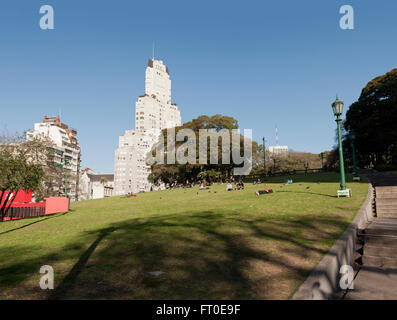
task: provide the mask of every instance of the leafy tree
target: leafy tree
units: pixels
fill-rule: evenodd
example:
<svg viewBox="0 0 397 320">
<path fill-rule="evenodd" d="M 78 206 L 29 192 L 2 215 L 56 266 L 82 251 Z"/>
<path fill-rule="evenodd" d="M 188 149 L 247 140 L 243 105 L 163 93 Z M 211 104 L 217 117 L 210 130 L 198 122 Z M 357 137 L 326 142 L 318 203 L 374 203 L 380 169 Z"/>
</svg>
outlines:
<svg viewBox="0 0 397 320">
<path fill-rule="evenodd" d="M 199 143 L 196 143 L 196 163 L 183 165 L 177 164 L 155 164 L 151 165 L 151 173 L 148 179 L 155 183 L 161 181 L 167 183 L 171 183 L 175 182 L 184 183 L 188 180 L 195 181 L 204 179 L 214 181 L 219 179 L 229 177 L 232 173 L 232 169 L 236 166 L 232 162 L 229 164 L 209 164 L 209 155 L 210 151 L 209 144 L 207 146 L 207 164 L 199 164 Z M 238 128 L 238 120 L 230 117 L 217 114 L 213 116 L 203 115 L 186 123 L 179 127 L 175 128 L 176 135 L 181 129 L 190 129 L 194 131 L 196 141 L 199 141 L 199 129 L 213 129 L 218 132 L 225 129 L 230 131 Z M 163 130 L 164 144 L 164 151 L 167 152 L 167 130 Z M 222 159 L 222 144 L 218 142 L 218 160 Z M 257 143 L 253 141 L 253 156 L 257 154 L 258 147 Z M 242 153 L 243 147 L 243 136 L 240 135 L 240 153 Z M 175 144 L 176 151 L 187 140 Z"/>
<path fill-rule="evenodd" d="M 5 195 L 3 191 L 32 190 L 36 201 L 43 201 L 45 198 L 53 196 L 63 196 L 65 188 L 65 170 L 58 164 L 59 160 L 62 156 L 57 153 L 53 142 L 46 136 L 40 136 L 27 140 L 23 137 L 27 135 L 20 136 L 16 134 L 0 133 L 0 203 L 4 204 L 0 207 L 1 219 L 3 219 L 15 199 L 15 195 L 10 201 L 11 194 Z M 69 184 L 69 188 L 73 181 L 76 181 L 76 176 L 68 172 L 67 176 Z"/>
<path fill-rule="evenodd" d="M 317 154 L 306 152 L 298 152 L 291 150 L 286 154 L 273 154 L 266 150 L 266 174 L 274 171 L 274 164 L 275 166 L 275 172 L 282 172 L 289 173 L 295 170 L 304 170 L 306 165 L 307 165 L 309 169 L 319 169 L 322 167 L 321 154 Z M 261 145 L 260 152 L 258 152 L 257 161 L 255 164 L 251 173 L 253 175 L 263 175 L 264 166 L 263 165 L 263 145 Z M 326 150 L 323 154 L 323 165 L 328 166 L 327 156 L 330 152 Z"/>
<path fill-rule="evenodd" d="M 344 125 L 346 132 L 344 139 L 346 147 L 350 145 L 351 132 L 355 132 L 355 143 L 358 163 L 363 166 L 370 164 L 371 162 L 376 165 L 387 164 L 397 164 L 397 132 L 396 128 L 397 118 L 397 69 L 394 69 L 389 72 L 370 81 L 362 91 L 358 100 L 351 105 L 346 114 L 346 118 Z"/>
<path fill-rule="evenodd" d="M 44 174 L 43 165 L 35 159 L 36 154 L 34 150 L 30 149 L 31 145 L 26 143 L 20 142 L 20 138 L 3 140 L 0 147 L 0 204 L 2 204 L 0 208 L 0 219 L 3 221 L 16 196 L 20 190 L 37 190 L 42 182 Z M 13 198 L 11 199 L 11 191 L 15 191 Z M 10 191 L 6 196 L 5 191 Z"/>
</svg>

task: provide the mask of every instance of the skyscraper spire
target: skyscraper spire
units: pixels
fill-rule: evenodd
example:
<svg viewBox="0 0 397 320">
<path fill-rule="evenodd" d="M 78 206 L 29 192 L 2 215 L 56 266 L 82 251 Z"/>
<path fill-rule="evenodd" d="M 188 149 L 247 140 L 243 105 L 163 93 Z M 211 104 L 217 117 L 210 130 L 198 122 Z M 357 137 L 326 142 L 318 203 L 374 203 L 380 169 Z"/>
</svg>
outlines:
<svg viewBox="0 0 397 320">
<path fill-rule="evenodd" d="M 155 43 L 153 40 L 152 49 L 152 60 L 154 60 L 154 55 L 155 47 Z"/>
<path fill-rule="evenodd" d="M 279 144 L 278 137 L 278 128 L 276 124 L 275 128 L 276 134 L 276 146 L 280 145 Z"/>
</svg>

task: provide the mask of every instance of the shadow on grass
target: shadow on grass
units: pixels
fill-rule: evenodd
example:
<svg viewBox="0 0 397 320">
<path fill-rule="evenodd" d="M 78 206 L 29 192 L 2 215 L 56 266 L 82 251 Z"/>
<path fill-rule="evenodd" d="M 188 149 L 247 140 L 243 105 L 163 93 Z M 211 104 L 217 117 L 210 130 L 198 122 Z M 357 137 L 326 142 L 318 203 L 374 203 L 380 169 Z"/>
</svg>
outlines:
<svg viewBox="0 0 397 320">
<path fill-rule="evenodd" d="M 289 193 L 293 193 L 308 194 L 317 195 L 327 197 L 333 198 L 337 198 L 336 194 L 335 196 L 327 194 L 312 192 L 297 191 L 293 190 L 295 191 L 279 190 L 277 190 L 278 193 L 283 193 L 281 192 Z"/>
<path fill-rule="evenodd" d="M 66 295 L 68 290 L 76 283 L 78 275 L 79 275 L 87 263 L 90 257 L 104 237 L 108 236 L 111 232 L 115 231 L 115 228 L 105 228 L 107 229 L 100 230 L 99 234 L 97 238 L 90 246 L 80 257 L 77 263 L 73 267 L 67 275 L 52 293 L 49 297 L 49 299 L 58 299 L 58 298 Z"/>
<path fill-rule="evenodd" d="M 183 215 L 172 215 L 150 218 L 150 220 L 136 219 L 120 224 L 112 225 L 113 229 L 102 230 L 98 237 L 84 253 L 80 256 L 79 260 L 49 298 L 56 299 L 245 299 L 288 298 L 299 283 L 303 281 L 315 265 L 304 263 L 312 259 L 318 260 L 328 250 L 317 247 L 317 241 L 333 241 L 343 232 L 348 224 L 339 218 L 324 218 L 318 221 L 307 217 L 302 217 L 289 221 L 274 221 L 264 218 L 250 220 L 224 213 L 220 214 L 208 211 Z M 101 247 L 97 246 L 105 236 L 108 240 L 107 244 Z M 160 275 L 152 275 L 153 271 L 162 271 Z M 334 227 L 333 231 L 324 231 L 330 226 Z M 306 233 L 312 237 L 307 238 Z"/>
<path fill-rule="evenodd" d="M 65 215 L 65 214 L 69 212 L 65 212 L 60 214 L 56 214 L 49 216 L 48 216 L 43 219 L 39 219 L 44 217 L 34 217 L 34 219 L 38 219 L 36 221 L 29 223 L 19 227 L 2 232 L 0 234 L 1 235 L 5 234 L 22 229 L 30 226 L 47 220 Z M 8 223 L 12 223 L 16 221 L 21 221 L 21 220 L 15 220 L 13 221 L 7 221 Z M 24 220 L 30 218 L 26 218 L 24 219 L 22 219 L 22 221 Z"/>
<path fill-rule="evenodd" d="M 56 287 L 53 292 L 44 292 L 38 286 L 19 290 L 24 294 L 21 298 L 33 297 L 55 299 L 287 299 L 308 275 L 329 247 L 326 243 L 332 243 L 346 228 L 348 224 L 342 217 L 315 217 L 308 215 L 279 219 L 273 217 L 244 215 L 225 211 L 215 212 L 208 210 L 131 219 L 97 230 L 93 240 L 93 232 L 83 233 L 62 247 L 54 249 L 54 253 L 40 255 L 40 249 L 27 246 L 23 248 L 12 248 L 17 256 L 16 262 L 0 270 L 0 281 L 7 283 L 7 287 L 18 287 L 19 283 L 31 278 L 32 274 L 38 274 L 39 267 L 44 264 L 53 265 L 55 270 L 66 261 L 71 259 L 77 261 L 58 284 L 57 277 L 55 283 Z M 27 250 L 38 252 L 34 258 L 26 258 L 24 254 Z M 156 276 L 153 271 L 162 271 Z M 6 252 L 0 253 L 2 258 Z"/>
</svg>

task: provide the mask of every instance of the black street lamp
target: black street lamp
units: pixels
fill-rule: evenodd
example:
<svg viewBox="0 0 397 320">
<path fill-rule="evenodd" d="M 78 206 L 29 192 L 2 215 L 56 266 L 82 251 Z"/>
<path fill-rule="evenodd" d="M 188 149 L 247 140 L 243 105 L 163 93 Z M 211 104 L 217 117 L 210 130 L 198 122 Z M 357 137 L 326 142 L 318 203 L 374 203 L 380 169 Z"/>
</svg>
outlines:
<svg viewBox="0 0 397 320">
<path fill-rule="evenodd" d="M 263 162 L 264 160 L 264 177 L 266 177 L 266 152 L 265 141 L 266 141 L 264 137 L 263 138 L 263 145 L 264 157 Z"/>
<path fill-rule="evenodd" d="M 65 171 L 65 195 L 66 199 L 68 197 L 67 188 L 67 165 L 69 164 L 69 160 L 65 158 L 63 159 Z"/>
<path fill-rule="evenodd" d="M 320 155 L 321 159 L 321 166 L 323 172 L 324 170 L 324 163 L 323 165 L 324 154 L 322 151 Z"/>
<path fill-rule="evenodd" d="M 339 100 L 338 96 L 336 96 L 336 100 L 332 103 L 332 106 L 333 112 L 336 118 L 337 125 L 338 139 L 339 151 L 340 173 L 341 182 L 340 185 L 340 190 L 338 190 L 337 195 L 339 197 L 344 196 L 351 197 L 351 190 L 346 188 L 346 184 L 344 164 L 343 150 L 342 146 L 341 129 L 341 120 L 342 122 L 341 116 L 343 112 L 343 108 L 344 104 L 343 101 Z"/>
</svg>

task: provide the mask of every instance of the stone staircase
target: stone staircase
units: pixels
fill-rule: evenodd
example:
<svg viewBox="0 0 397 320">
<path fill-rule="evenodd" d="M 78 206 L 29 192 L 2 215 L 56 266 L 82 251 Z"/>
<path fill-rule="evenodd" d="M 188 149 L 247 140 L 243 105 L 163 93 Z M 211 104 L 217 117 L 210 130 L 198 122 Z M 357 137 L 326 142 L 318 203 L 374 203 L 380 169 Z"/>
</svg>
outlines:
<svg viewBox="0 0 397 320">
<path fill-rule="evenodd" d="M 361 255 L 359 262 L 365 267 L 383 268 L 392 269 L 397 269 L 397 173 L 376 173 L 367 175 L 374 187 L 374 220 L 367 225 L 365 229 L 360 231 L 358 237 L 359 244 L 363 247 L 358 251 Z"/>
<path fill-rule="evenodd" d="M 375 200 L 376 208 L 376 216 L 381 219 L 384 218 L 397 218 L 397 181 L 395 186 L 381 186 L 375 187 L 376 196 Z"/>
</svg>

